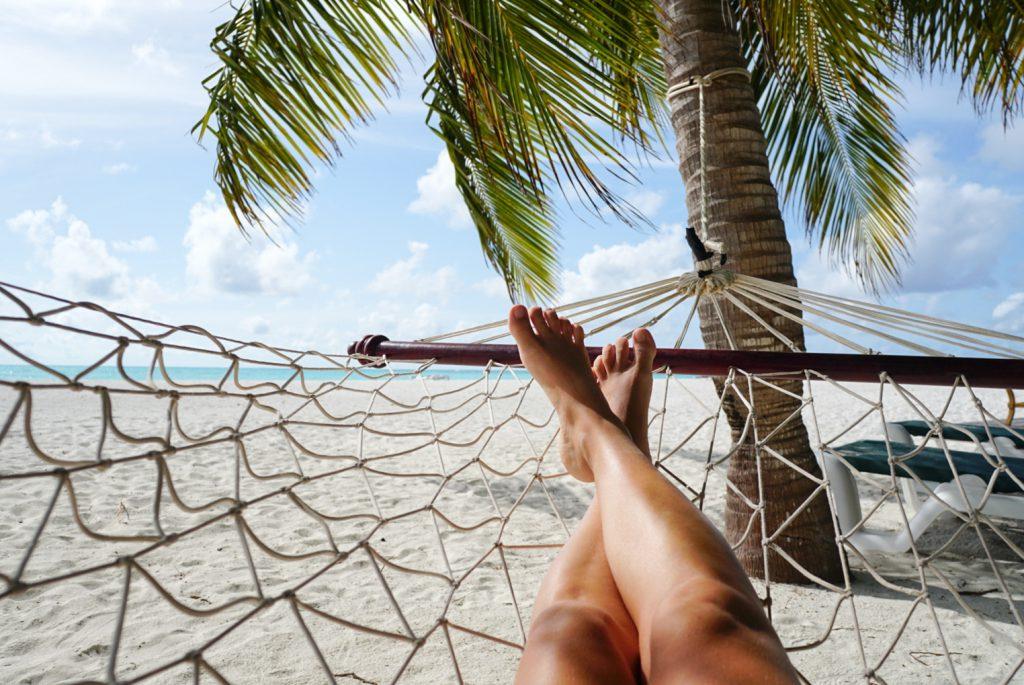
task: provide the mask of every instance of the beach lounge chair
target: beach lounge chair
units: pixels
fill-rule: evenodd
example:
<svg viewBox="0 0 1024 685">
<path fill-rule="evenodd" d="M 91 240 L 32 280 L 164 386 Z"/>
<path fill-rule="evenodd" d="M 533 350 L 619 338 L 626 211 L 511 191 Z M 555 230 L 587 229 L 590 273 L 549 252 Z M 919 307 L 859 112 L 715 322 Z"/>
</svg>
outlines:
<svg viewBox="0 0 1024 685">
<path fill-rule="evenodd" d="M 1024 455 L 1007 436 L 1000 436 L 990 443 L 976 442 L 987 454 L 914 444 L 906 427 L 901 424 L 887 424 L 887 440 L 862 440 L 827 449 L 822 456 L 822 465 L 833 489 L 840 528 L 860 551 L 907 552 L 912 544 L 942 513 L 981 511 L 987 515 L 1024 520 Z M 901 480 L 904 503 L 911 515 L 909 527 L 895 532 L 872 531 L 860 524 L 863 516 L 855 477 L 851 471 L 888 475 L 894 471 Z M 890 468 L 889 449 L 897 462 Z M 919 491 L 925 495 L 923 502 L 919 500 Z M 992 492 L 985 497 L 990 483 Z M 950 429 L 964 435 L 950 424 Z M 1003 457 L 1001 465 L 996 453 Z"/>
<path fill-rule="evenodd" d="M 945 441 L 973 443 L 977 449 L 986 449 L 982 444 L 992 439 L 987 451 L 1008 458 L 1012 457 L 1024 458 L 1024 441 L 1021 437 L 1024 432 L 1024 426 L 1014 425 L 1011 429 L 993 422 L 988 425 L 977 423 L 964 423 L 940 422 L 941 431 L 932 429 L 933 424 L 923 420 L 907 420 L 895 422 L 887 422 L 885 426 L 886 436 L 889 441 L 903 445 L 915 445 L 913 437 L 936 439 L 939 433 Z M 916 509 L 922 495 L 927 497 L 927 491 L 920 487 L 912 477 L 901 478 L 900 484 L 904 495 L 904 502 L 913 513 Z"/>
<path fill-rule="evenodd" d="M 1015 450 L 1024 450 L 1024 423 L 1017 422 L 1008 427 L 994 423 L 987 426 L 979 423 L 955 423 L 941 422 L 941 434 L 946 440 L 963 441 L 972 441 L 972 436 L 979 441 L 988 441 L 990 435 L 994 438 L 1005 438 Z M 901 426 L 910 436 L 923 437 L 928 436 L 931 432 L 932 424 L 923 420 L 905 420 L 889 424 L 890 431 L 892 426 Z"/>
</svg>

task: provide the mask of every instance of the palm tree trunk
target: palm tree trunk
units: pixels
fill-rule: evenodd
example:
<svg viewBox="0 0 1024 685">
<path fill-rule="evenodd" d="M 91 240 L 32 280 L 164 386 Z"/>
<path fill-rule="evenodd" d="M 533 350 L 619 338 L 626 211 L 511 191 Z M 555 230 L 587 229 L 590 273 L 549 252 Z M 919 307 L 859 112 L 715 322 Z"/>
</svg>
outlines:
<svg viewBox="0 0 1024 685">
<path fill-rule="evenodd" d="M 705 89 L 706 135 L 709 237 L 723 244 L 732 271 L 795 285 L 791 252 L 768 164 L 767 149 L 753 88 L 744 77 L 724 75 Z M 727 2 L 720 0 L 658 0 L 664 14 L 661 41 L 669 87 L 723 68 L 745 66 L 736 33 L 726 22 Z M 815 483 L 756 446 L 750 431 L 728 465 L 728 479 L 753 502 L 759 502 L 759 491 L 764 493 L 763 519 L 769 538 L 815 492 Z M 772 541 L 812 574 L 834 581 L 840 577 L 840 560 L 827 498 L 820 492 L 794 521 Z M 758 512 L 730 490 L 726 502 L 726 533 L 748 574 L 764 578 L 766 565 L 773 581 L 806 582 L 806 578 L 773 549 L 765 564 L 762 528 Z M 691 226 L 700 223 L 699 112 L 696 90 L 674 98 L 670 106 Z M 751 318 L 725 300 L 719 300 L 724 320 L 738 349 L 786 351 L 785 347 Z M 753 388 L 754 424 L 762 440 L 801 407 L 798 401 L 766 386 Z M 810 473 L 820 474 L 802 418 L 795 416 L 765 444 Z M 728 348 L 728 341 L 715 309 L 705 300 L 700 309 L 702 335 L 708 348 Z M 734 443 L 740 441 L 748 410 L 730 393 L 724 406 Z M 802 347 L 803 327 L 762 308 L 754 308 L 760 316 Z M 799 394 L 801 382 L 790 382 L 784 387 Z"/>
</svg>

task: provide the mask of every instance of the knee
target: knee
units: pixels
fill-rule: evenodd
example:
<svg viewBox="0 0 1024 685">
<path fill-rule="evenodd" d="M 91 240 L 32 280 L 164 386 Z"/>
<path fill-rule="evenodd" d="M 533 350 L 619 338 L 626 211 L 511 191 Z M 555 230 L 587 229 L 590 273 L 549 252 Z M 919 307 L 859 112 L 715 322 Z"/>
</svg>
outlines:
<svg viewBox="0 0 1024 685">
<path fill-rule="evenodd" d="M 576 600 L 560 600 L 547 607 L 533 618 L 529 628 L 529 640 L 535 644 L 565 653 L 604 654 L 610 657 L 630 659 L 626 647 L 627 637 L 609 613 L 589 603 Z"/>
<path fill-rule="evenodd" d="M 639 667 L 635 636 L 631 643 L 609 613 L 591 604 L 574 600 L 559 600 L 533 616 L 523 660 L 529 658 L 533 669 L 540 668 L 545 675 L 545 682 L 632 682 Z M 524 675 L 522 682 L 539 682 L 526 680 Z"/>
<path fill-rule="evenodd" d="M 663 598 L 653 615 L 650 634 L 653 647 L 659 643 L 663 645 L 684 640 L 693 647 L 704 641 L 714 641 L 743 633 L 771 632 L 771 627 L 758 601 L 750 595 L 722 582 L 711 580 L 699 580 L 683 584 Z"/>
<path fill-rule="evenodd" d="M 530 638 L 549 644 L 560 644 L 615 645 L 617 627 L 611 616 L 605 611 L 587 603 L 573 600 L 561 600 L 551 604 L 534 617 L 530 629 Z"/>
<path fill-rule="evenodd" d="M 756 597 L 719 581 L 700 581 L 685 584 L 670 593 L 654 616 L 648 645 L 650 682 L 750 682 L 793 683 L 796 679 L 783 648 Z"/>
</svg>

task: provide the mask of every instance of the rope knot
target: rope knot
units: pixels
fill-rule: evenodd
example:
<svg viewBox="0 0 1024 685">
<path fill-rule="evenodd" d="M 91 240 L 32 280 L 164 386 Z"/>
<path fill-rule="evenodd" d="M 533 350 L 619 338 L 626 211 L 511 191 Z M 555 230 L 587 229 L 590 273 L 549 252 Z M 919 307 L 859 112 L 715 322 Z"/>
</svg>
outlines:
<svg viewBox="0 0 1024 685">
<path fill-rule="evenodd" d="M 707 277 L 719 267 L 725 264 L 728 256 L 723 252 L 723 245 L 719 242 L 701 238 L 693 227 L 686 227 L 686 239 L 694 258 L 695 268 L 699 277 Z"/>
</svg>

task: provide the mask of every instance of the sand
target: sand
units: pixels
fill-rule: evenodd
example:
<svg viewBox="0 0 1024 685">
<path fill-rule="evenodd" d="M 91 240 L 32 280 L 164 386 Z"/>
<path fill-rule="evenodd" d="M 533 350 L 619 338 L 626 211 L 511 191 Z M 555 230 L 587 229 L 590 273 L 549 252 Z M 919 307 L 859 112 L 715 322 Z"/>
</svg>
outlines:
<svg viewBox="0 0 1024 685">
<path fill-rule="evenodd" d="M 0 683 L 40 683 L 107 680 L 122 601 L 128 597 L 114 671 L 119 682 L 153 674 L 152 682 L 189 683 L 197 667 L 201 682 L 216 682 L 205 663 L 230 682 L 307 683 L 327 681 L 321 657 L 338 682 L 411 682 L 508 683 L 512 680 L 537 587 L 545 569 L 592 498 L 592 488 L 559 475 L 555 421 L 541 393 L 510 378 L 498 383 L 437 380 L 352 383 L 321 398 L 321 408 L 295 397 L 267 396 L 265 405 L 291 416 L 282 430 L 276 412 L 250 408 L 245 398 L 183 396 L 169 426 L 170 397 L 117 392 L 124 384 L 108 383 L 116 433 L 108 427 L 100 449 L 103 398 L 97 392 L 35 389 L 29 432 L 42 452 L 64 460 L 119 459 L 159 448 L 159 443 L 131 441 L 170 435 L 175 446 L 202 443 L 167 456 L 166 465 L 182 508 L 164 483 L 158 520 L 164 533 L 189 531 L 172 544 L 89 537 L 75 520 L 67 487 L 63 488 L 20 580 L 36 587 L 0 597 Z M 865 683 L 865 668 L 888 683 L 1004 682 L 1021 660 L 1024 634 L 1015 616 L 1024 587 L 1024 566 L 1010 547 L 991 531 L 982 539 L 969 527 L 927 567 L 928 601 L 914 601 L 922 580 L 912 554 L 850 557 L 850 592 L 772 583 L 773 621 L 787 646 L 822 643 L 790 654 L 799 671 L 812 683 Z M 652 422 L 652 440 L 665 469 L 693 488 L 703 483 L 709 443 L 716 459 L 730 447 L 722 425 L 711 440 L 717 402 L 711 382 L 699 378 L 656 382 L 655 405 L 667 411 Z M 29 448 L 23 404 L 0 449 L 0 573 L 14 577 L 60 480 Z M 158 461 L 144 457 L 70 475 L 82 524 L 96 536 L 155 535 Z M 829 440 L 867 414 L 838 440 L 880 436 L 876 386 L 847 386 L 863 400 L 829 384 L 815 383 L 813 408 L 804 409 L 814 442 Z M 705 510 L 713 522 L 722 523 L 724 463 L 709 474 Z M 922 549 L 934 553 L 959 529 L 948 515 L 922 540 Z M 939 412 L 949 396 L 948 388 L 913 389 L 922 403 Z M 977 411 L 962 391 L 946 412 L 950 420 L 975 418 Z M 898 527 L 898 509 L 888 502 L 870 519 L 873 527 Z M 999 529 L 1011 543 L 1024 546 L 1024 530 L 1019 522 L 999 520 Z M 891 396 L 884 406 L 889 417 L 916 417 L 907 403 Z M 0 388 L 0 416 L 7 417 L 19 395 L 12 388 Z M 879 497 L 885 481 L 861 486 L 866 512 Z M 978 396 L 998 414 L 1005 396 L 995 390 Z M 230 513 L 235 489 L 248 504 L 237 518 Z M 937 574 L 953 579 L 957 594 L 943 588 Z M 996 558 L 997 576 L 983 554 L 985 545 Z M 329 519 L 326 523 L 303 510 L 303 505 Z M 283 561 L 261 547 L 294 557 Z M 245 555 L 248 547 L 259 590 Z M 890 586 L 874 579 L 868 565 Z"/>
</svg>

